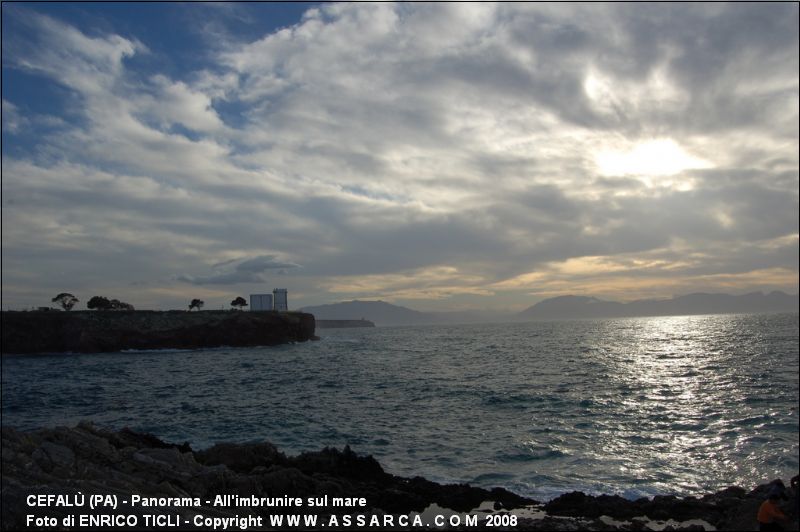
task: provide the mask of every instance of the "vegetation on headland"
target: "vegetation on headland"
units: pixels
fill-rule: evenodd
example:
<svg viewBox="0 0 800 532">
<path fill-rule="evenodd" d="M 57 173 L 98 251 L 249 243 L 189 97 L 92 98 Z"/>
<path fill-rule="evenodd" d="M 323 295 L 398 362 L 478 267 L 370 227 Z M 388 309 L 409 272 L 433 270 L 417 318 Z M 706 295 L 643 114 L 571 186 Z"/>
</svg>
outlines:
<svg viewBox="0 0 800 532">
<path fill-rule="evenodd" d="M 87 303 L 87 308 L 91 310 L 125 310 L 130 311 L 135 309 L 131 304 L 114 299 L 109 300 L 108 298 L 101 296 L 93 296 Z"/>
<path fill-rule="evenodd" d="M 232 308 L 236 309 L 241 310 L 249 304 L 247 302 L 243 297 L 239 296 L 232 300 L 230 304 Z"/>
<path fill-rule="evenodd" d="M 102 296 L 93 296 L 87 301 L 86 306 L 88 310 L 135 310 L 135 307 L 129 303 L 121 301 L 117 299 L 112 299 Z M 62 292 L 51 299 L 51 302 L 56 304 L 66 311 L 72 310 L 76 304 L 81 301 L 74 295 L 67 292 Z M 238 296 L 230 302 L 231 308 L 240 310 L 249 305 L 247 301 L 242 297 Z M 188 308 L 189 312 L 194 309 L 201 310 L 205 303 L 205 301 L 195 298 L 190 301 Z M 36 310 L 40 311 L 57 310 L 50 307 L 39 306 Z"/>
<path fill-rule="evenodd" d="M 86 306 L 88 310 L 135 310 L 134 306 L 128 303 L 116 299 L 112 299 L 102 296 L 93 296 L 87 301 Z M 51 302 L 56 304 L 66 311 L 72 310 L 76 304 L 81 301 L 71 293 L 62 292 L 51 299 Z M 247 300 L 241 296 L 236 296 L 230 303 L 232 310 L 242 310 L 248 306 Z M 189 311 L 196 310 L 201 310 L 205 303 L 202 299 L 195 298 L 190 301 L 188 308 Z M 57 310 L 50 307 L 45 307 L 41 306 L 37 308 L 38 311 Z"/>
<path fill-rule="evenodd" d="M 72 309 L 76 303 L 80 302 L 75 296 L 69 293 L 60 293 L 50 301 L 59 304 L 66 312 Z"/>
</svg>

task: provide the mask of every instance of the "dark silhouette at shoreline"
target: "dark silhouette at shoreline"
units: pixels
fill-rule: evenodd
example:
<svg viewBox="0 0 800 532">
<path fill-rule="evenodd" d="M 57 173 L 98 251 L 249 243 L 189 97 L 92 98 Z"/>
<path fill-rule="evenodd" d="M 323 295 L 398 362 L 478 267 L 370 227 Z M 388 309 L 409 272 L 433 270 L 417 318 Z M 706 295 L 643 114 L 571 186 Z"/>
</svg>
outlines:
<svg viewBox="0 0 800 532">
<path fill-rule="evenodd" d="M 3 329 L 2 352 L 20 354 L 66 352 L 86 353 L 157 349 L 196 349 L 228 346 L 233 347 L 265 346 L 316 339 L 314 315 L 299 312 L 163 311 L 115 311 L 111 312 L 79 311 L 62 312 L 42 311 L 17 312 L 5 310 L 2 314 Z"/>
<path fill-rule="evenodd" d="M 487 514 L 525 508 L 540 513 L 537 518 L 519 518 L 515 530 L 645 530 L 647 521 L 678 521 L 676 530 L 700 530 L 702 525 L 685 522 L 699 519 L 721 530 L 756 530 L 756 512 L 774 484 L 769 483 L 750 490 L 734 486 L 700 497 L 661 496 L 631 500 L 615 495 L 592 496 L 581 492 L 566 493 L 544 504 L 501 488 L 485 489 L 462 484 L 439 484 L 420 477 L 406 478 L 388 474 L 372 456 L 360 456 L 347 447 L 287 456 L 270 443 L 220 443 L 198 452 L 186 444 L 170 444 L 150 435 L 129 430 L 109 431 L 84 422 L 73 428 L 61 427 L 24 432 L 2 427 L 3 504 L 2 529 L 24 529 L 26 514 L 37 512 L 26 505 L 28 494 L 41 492 L 42 485 L 52 494 L 63 494 L 113 492 L 126 499 L 135 493 L 177 502 L 168 510 L 189 520 L 197 513 L 227 517 L 244 512 L 268 519 L 270 514 L 286 514 L 290 509 L 263 506 L 244 508 L 212 506 L 206 502 L 221 494 L 243 498 L 280 496 L 297 498 L 324 497 L 364 498 L 363 508 L 307 507 L 292 508 L 292 512 L 317 515 L 325 524 L 331 516 L 356 513 L 364 515 L 409 515 L 434 505 L 458 512 L 470 512 L 489 500 L 494 506 L 479 513 L 481 526 Z M 137 515 L 153 512 L 148 507 L 125 508 L 126 513 Z M 796 530 L 797 513 L 787 504 L 790 528 Z M 47 513 L 60 518 L 72 508 L 47 508 Z"/>
</svg>

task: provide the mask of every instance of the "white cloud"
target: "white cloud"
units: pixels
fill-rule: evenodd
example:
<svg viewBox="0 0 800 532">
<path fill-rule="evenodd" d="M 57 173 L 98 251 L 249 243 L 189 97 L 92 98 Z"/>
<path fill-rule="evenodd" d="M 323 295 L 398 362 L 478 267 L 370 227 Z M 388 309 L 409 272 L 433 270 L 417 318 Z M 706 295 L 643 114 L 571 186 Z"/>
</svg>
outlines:
<svg viewBox="0 0 800 532">
<path fill-rule="evenodd" d="M 196 285 L 262 282 L 264 273 L 286 270 L 287 285 L 301 287 L 311 303 L 334 292 L 368 297 L 369 290 L 399 298 L 439 298 L 531 287 L 517 281 L 560 264 L 560 290 L 596 288 L 618 266 L 652 274 L 653 286 L 679 269 L 682 254 L 706 253 L 686 276 L 737 275 L 752 286 L 753 272 L 798 271 L 786 251 L 767 253 L 772 263 L 750 264 L 744 252 L 796 233 L 798 202 L 798 66 L 796 6 L 666 6 L 466 4 L 335 4 L 311 8 L 298 24 L 244 43 L 229 33 L 217 49 L 197 51 L 213 61 L 179 77 L 143 69 L 130 60 L 151 51 L 135 37 L 86 32 L 29 10 L 13 12 L 26 31 L 9 37 L 8 64 L 60 84 L 76 95 L 72 116 L 56 133 L 44 132 L 28 155 L 4 155 L 4 250 L 11 283 L 30 284 L 30 243 L 45 258 L 32 269 L 47 277 L 61 253 L 72 252 L 62 269 L 77 278 L 90 260 L 119 268 L 116 274 L 102 274 L 110 285 L 134 275 L 158 285 L 150 294 L 177 294 L 174 273 Z M 13 133 L 33 122 L 14 101 L 3 101 L 5 130 Z M 575 263 L 598 269 L 598 282 L 570 285 Z M 133 251 L 151 254 L 131 268 L 120 258 Z M 82 262 L 79 250 L 93 248 Z"/>
<path fill-rule="evenodd" d="M 69 87 L 86 94 L 98 95 L 112 89 L 124 69 L 123 60 L 137 53 L 146 52 L 147 48 L 138 41 L 126 39 L 118 35 L 92 38 L 73 27 L 55 19 L 26 10 L 19 20 L 32 31 L 25 37 L 14 41 L 9 51 L 10 61 L 12 65 L 46 75 Z"/>
<path fill-rule="evenodd" d="M 162 75 L 156 75 L 152 80 L 155 91 L 151 98 L 144 102 L 145 111 L 147 118 L 161 124 L 162 128 L 168 129 L 172 124 L 179 124 L 196 132 L 212 133 L 223 128 L 223 123 L 213 108 L 211 98 L 202 92 L 193 90 L 182 82 L 174 82 Z"/>
<path fill-rule="evenodd" d="M 3 117 L 2 128 L 10 132 L 16 132 L 26 125 L 29 120 L 21 114 L 18 107 L 4 98 L 2 101 L 2 111 Z"/>
</svg>

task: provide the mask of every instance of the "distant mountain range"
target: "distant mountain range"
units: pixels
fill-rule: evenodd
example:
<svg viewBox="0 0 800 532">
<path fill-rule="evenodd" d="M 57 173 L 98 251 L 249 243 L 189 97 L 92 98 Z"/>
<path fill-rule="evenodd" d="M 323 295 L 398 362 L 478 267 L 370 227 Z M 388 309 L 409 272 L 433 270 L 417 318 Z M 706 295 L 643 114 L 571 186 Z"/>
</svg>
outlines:
<svg viewBox="0 0 800 532">
<path fill-rule="evenodd" d="M 768 294 L 758 292 L 740 295 L 697 293 L 660 300 L 639 300 L 627 303 L 601 300 L 593 297 L 568 295 L 551 298 L 541 301 L 519 313 L 484 312 L 478 311 L 448 312 L 422 312 L 380 301 L 354 301 L 307 307 L 300 310 L 313 314 L 319 320 L 355 320 L 363 318 L 372 321 L 377 325 L 402 325 L 549 320 L 705 314 L 743 313 L 754 312 L 796 312 L 800 303 L 798 296 L 776 291 Z"/>
<path fill-rule="evenodd" d="M 326 320 L 350 320 L 363 318 L 373 322 L 377 325 L 410 325 L 448 323 L 469 323 L 493 321 L 507 321 L 515 315 L 507 312 L 502 314 L 476 311 L 450 312 L 422 312 L 380 301 L 360 301 L 354 301 L 307 307 L 300 310 L 313 314 L 317 319 Z"/>
<path fill-rule="evenodd" d="M 763 312 L 798 311 L 798 296 L 775 291 L 768 294 L 758 292 L 740 295 L 697 293 L 660 300 L 639 300 L 627 303 L 600 300 L 592 297 L 572 296 L 563 296 L 544 300 L 521 312 L 519 316 L 528 320 L 537 320 L 653 316 Z"/>
</svg>

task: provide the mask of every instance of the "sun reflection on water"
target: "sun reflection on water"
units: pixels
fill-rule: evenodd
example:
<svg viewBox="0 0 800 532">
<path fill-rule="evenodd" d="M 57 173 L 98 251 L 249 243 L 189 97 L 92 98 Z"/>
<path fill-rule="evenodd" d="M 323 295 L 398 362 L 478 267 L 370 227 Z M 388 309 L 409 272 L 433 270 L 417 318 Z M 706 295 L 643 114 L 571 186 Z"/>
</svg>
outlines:
<svg viewBox="0 0 800 532">
<path fill-rule="evenodd" d="M 753 468 L 764 465 L 759 463 L 758 443 L 766 440 L 764 433 L 769 431 L 774 412 L 744 407 L 738 411 L 722 408 L 721 402 L 735 401 L 749 384 L 737 371 L 746 360 L 737 360 L 738 353 L 725 341 L 726 349 L 718 349 L 719 316 L 676 316 L 627 320 L 627 334 L 620 335 L 604 354 L 613 388 L 622 392 L 614 427 L 599 436 L 601 453 L 622 457 L 621 471 L 653 477 L 641 464 L 654 468 L 669 464 L 665 469 L 673 472 L 663 481 L 692 490 L 702 487 L 713 469 L 729 469 L 732 465 L 723 458 L 726 441 L 720 434 L 727 432 L 736 436 L 736 449 L 751 454 L 747 461 Z M 726 333 L 736 335 L 734 316 Z M 741 338 L 746 342 L 757 342 L 758 338 Z"/>
</svg>

